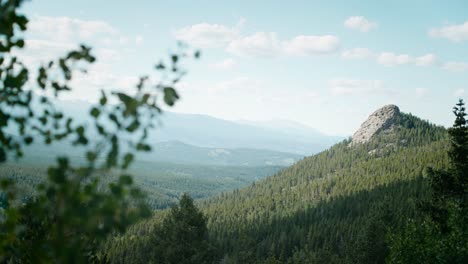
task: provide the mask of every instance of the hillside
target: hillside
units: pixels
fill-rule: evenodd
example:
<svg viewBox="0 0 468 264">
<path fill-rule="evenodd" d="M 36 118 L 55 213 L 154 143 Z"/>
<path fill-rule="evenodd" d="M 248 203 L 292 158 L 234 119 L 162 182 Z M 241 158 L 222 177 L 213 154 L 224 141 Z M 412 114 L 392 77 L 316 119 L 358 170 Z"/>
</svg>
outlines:
<svg viewBox="0 0 468 264">
<path fill-rule="evenodd" d="M 147 197 L 148 204 L 154 209 L 164 209 L 176 203 L 181 194 L 186 193 L 197 199 L 203 199 L 221 193 L 244 187 L 255 181 L 262 179 L 284 168 L 279 166 L 224 166 L 193 164 L 177 164 L 161 162 L 136 161 L 130 172 L 134 177 L 136 185 L 140 187 L 148 194 Z M 18 162 L 10 162 L 0 166 L 0 178 L 12 178 L 20 187 L 21 193 L 27 196 L 35 195 L 35 187 L 45 179 L 47 174 L 47 166 L 50 165 L 50 158 Z M 117 173 L 111 173 L 101 176 L 102 185 L 116 180 Z"/>
<path fill-rule="evenodd" d="M 213 238 L 217 240 L 224 259 L 233 263 L 261 263 L 270 257 L 289 263 L 380 263 L 388 250 L 384 241 L 384 237 L 389 228 L 398 228 L 403 220 L 414 215 L 416 207 L 415 200 L 426 195 L 427 183 L 424 179 L 424 171 L 426 167 L 442 168 L 448 166 L 447 149 L 447 137 L 445 129 L 434 125 L 408 114 L 400 113 L 399 109 L 392 106 L 394 113 L 379 120 L 378 116 L 388 108 L 379 109 L 366 120 L 360 130 L 353 139 L 346 140 L 316 155 L 303 159 L 292 166 L 245 188 L 200 202 L 200 206 L 208 218 L 208 227 Z M 122 258 L 127 248 L 126 243 L 110 246 L 110 255 L 116 254 L 114 260 Z M 356 142 L 355 137 L 363 134 L 372 134 L 364 140 Z M 148 225 L 136 227 L 133 232 L 144 233 Z M 367 131 L 370 123 L 373 130 Z M 133 244 L 132 249 L 139 248 Z"/>
<path fill-rule="evenodd" d="M 374 225 L 373 221 L 387 221 L 383 226 L 397 226 L 398 222 L 412 214 L 416 206 L 412 200 L 416 197 L 425 195 L 425 183 L 422 179 L 424 169 L 429 166 L 438 168 L 447 166 L 445 130 L 413 116 L 398 111 L 377 122 L 376 117 L 387 111 L 389 107 L 383 107 L 369 117 L 353 139 L 342 142 L 319 154 L 305 159 L 287 169 L 264 180 L 232 194 L 218 197 L 204 202 L 203 207 L 210 220 L 209 225 L 211 232 L 221 241 L 224 252 L 233 252 L 234 258 L 242 258 L 243 244 L 239 237 L 257 242 L 254 252 L 247 252 L 262 260 L 272 254 L 296 261 L 307 259 L 316 261 L 357 262 L 353 257 L 361 236 L 366 236 L 367 227 Z M 356 137 L 368 129 L 369 123 L 373 129 L 372 136 L 356 143 Z M 364 238 L 371 244 L 370 238 Z"/>
</svg>

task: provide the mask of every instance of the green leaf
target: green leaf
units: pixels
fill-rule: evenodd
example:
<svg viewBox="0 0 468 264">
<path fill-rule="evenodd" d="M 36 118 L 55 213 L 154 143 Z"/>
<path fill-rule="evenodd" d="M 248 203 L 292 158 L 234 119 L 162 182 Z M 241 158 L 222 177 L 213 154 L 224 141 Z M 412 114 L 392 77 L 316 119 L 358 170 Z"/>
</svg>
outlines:
<svg viewBox="0 0 468 264">
<path fill-rule="evenodd" d="M 133 182 L 133 180 L 131 176 L 129 175 L 121 175 L 119 178 L 119 183 L 123 185 L 131 185 Z"/>
<path fill-rule="evenodd" d="M 167 105 L 172 106 L 174 105 L 175 101 L 177 101 L 178 98 L 179 100 L 179 96 L 174 88 L 170 87 L 165 87 L 163 91 L 164 93 L 164 101 Z"/>
<path fill-rule="evenodd" d="M 137 120 L 135 120 L 125 129 L 129 132 L 133 132 L 138 129 L 138 128 L 140 125 L 139 121 Z"/>
<path fill-rule="evenodd" d="M 124 155 L 122 168 L 125 169 L 129 168 L 128 167 L 134 159 L 134 155 L 132 153 L 128 153 Z"/>
<path fill-rule="evenodd" d="M 86 157 L 89 162 L 92 162 L 96 160 L 97 156 L 97 154 L 95 152 L 89 151 L 86 153 Z"/>
<path fill-rule="evenodd" d="M 100 110 L 98 108 L 94 107 L 93 107 L 90 112 L 90 115 L 94 117 L 95 118 L 97 118 L 100 114 Z"/>
<path fill-rule="evenodd" d="M 149 151 L 151 150 L 151 146 L 147 145 L 149 144 L 138 143 L 136 147 L 137 150 L 142 151 Z"/>
<path fill-rule="evenodd" d="M 101 106 L 104 106 L 107 102 L 107 98 L 104 92 L 105 91 L 101 91 L 101 97 L 99 102 Z"/>
<path fill-rule="evenodd" d="M 28 136 L 24 138 L 24 142 L 28 145 L 32 143 L 33 141 L 33 137 L 29 136 Z"/>
<path fill-rule="evenodd" d="M 5 162 L 7 158 L 7 156 L 5 150 L 2 148 L 0 148 L 0 162 Z"/>
</svg>

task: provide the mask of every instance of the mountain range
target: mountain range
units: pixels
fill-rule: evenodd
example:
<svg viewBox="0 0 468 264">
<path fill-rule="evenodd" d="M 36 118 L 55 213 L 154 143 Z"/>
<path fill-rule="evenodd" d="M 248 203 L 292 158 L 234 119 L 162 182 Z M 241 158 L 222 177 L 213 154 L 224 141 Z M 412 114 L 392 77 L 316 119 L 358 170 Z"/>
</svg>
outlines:
<svg viewBox="0 0 468 264">
<path fill-rule="evenodd" d="M 261 121 L 263 122 L 251 121 L 231 121 L 200 114 L 189 114 L 170 112 L 164 112 L 159 118 L 155 130 L 150 133 L 149 139 L 151 144 L 168 141 L 179 141 L 191 145 L 199 147 L 218 148 L 229 148 L 258 149 L 292 153 L 300 155 L 310 155 L 326 149 L 335 143 L 343 139 L 343 137 L 326 135 L 308 126 L 296 122 L 283 120 Z M 88 111 L 92 107 L 89 103 L 81 101 L 66 102 L 62 101 L 57 101 L 59 107 L 79 121 L 86 122 L 87 118 L 84 118 L 83 111 Z"/>
</svg>

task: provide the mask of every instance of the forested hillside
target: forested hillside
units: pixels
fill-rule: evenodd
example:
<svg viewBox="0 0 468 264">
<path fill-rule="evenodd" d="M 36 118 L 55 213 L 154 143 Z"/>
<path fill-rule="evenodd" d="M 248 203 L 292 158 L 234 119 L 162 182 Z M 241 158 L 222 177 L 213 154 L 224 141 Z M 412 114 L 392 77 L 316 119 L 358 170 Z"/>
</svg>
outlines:
<svg viewBox="0 0 468 264">
<path fill-rule="evenodd" d="M 153 209 L 163 209 L 175 204 L 183 193 L 186 193 L 195 199 L 203 199 L 220 193 L 229 191 L 249 185 L 253 182 L 264 178 L 284 168 L 277 166 L 224 166 L 189 164 L 178 164 L 158 162 L 137 161 L 131 171 L 135 175 L 134 178 L 136 184 L 145 191 L 147 204 Z M 35 188 L 47 178 L 47 167 L 40 165 L 40 159 L 33 162 L 10 163 L 4 164 L 0 167 L 0 178 L 5 179 L 10 179 L 16 182 L 24 197 L 33 197 L 36 193 Z M 110 183 L 117 180 L 118 170 L 102 173 L 101 178 L 101 185 L 105 186 Z"/>
<path fill-rule="evenodd" d="M 228 193 L 200 202 L 201 209 L 208 218 L 208 226 L 212 240 L 217 242 L 220 256 L 227 263 L 263 263 L 263 261 L 276 261 L 294 263 L 382 263 L 388 252 L 385 235 L 389 230 L 400 228 L 404 220 L 410 217 L 416 217 L 417 200 L 427 195 L 427 183 L 424 179 L 426 167 L 443 168 L 448 167 L 448 143 L 446 130 L 408 114 L 399 114 L 390 128 L 381 131 L 372 137 L 370 141 L 363 144 L 351 145 L 351 140 L 346 140 L 316 155 L 306 158 L 285 170 L 243 189 Z M 138 241 L 133 235 L 133 241 L 121 236 L 118 244 L 111 244 L 109 252 L 112 260 L 116 262 L 120 261 L 119 257 L 112 258 L 117 251 L 121 257 L 126 252 L 135 259 L 145 254 L 139 250 Z M 150 221 L 135 227 L 131 233 L 149 234 L 154 226 Z M 131 252 L 126 250 L 131 243 Z"/>
</svg>

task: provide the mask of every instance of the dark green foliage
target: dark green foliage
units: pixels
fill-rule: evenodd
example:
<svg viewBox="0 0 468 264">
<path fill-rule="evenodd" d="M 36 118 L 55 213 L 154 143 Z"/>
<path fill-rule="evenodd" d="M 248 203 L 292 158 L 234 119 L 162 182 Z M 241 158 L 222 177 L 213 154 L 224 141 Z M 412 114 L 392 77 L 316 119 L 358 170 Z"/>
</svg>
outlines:
<svg viewBox="0 0 468 264">
<path fill-rule="evenodd" d="M 150 162 L 145 162 L 136 160 L 127 171 L 133 175 L 134 185 L 144 191 L 146 195 L 146 204 L 152 209 L 164 209 L 178 203 L 180 197 L 183 193 L 187 193 L 195 199 L 204 199 L 214 195 L 240 188 L 247 186 L 254 181 L 264 178 L 282 169 L 281 167 L 268 166 L 262 167 L 228 166 L 186 165 L 166 163 Z M 48 164 L 44 160 L 37 158 L 33 158 L 29 163 L 30 157 L 29 155 L 24 158 L 25 162 L 17 163 L 6 163 L 0 166 L 0 178 L 7 178 L 15 182 L 19 191 L 18 196 L 30 196 L 36 193 L 35 187 L 47 178 L 47 167 L 41 164 Z M 110 182 L 117 181 L 119 176 L 119 171 L 106 173 L 101 175 L 99 185 L 105 189 Z M 73 158 L 73 162 L 79 160 Z"/>
<path fill-rule="evenodd" d="M 349 139 L 315 156 L 306 158 L 292 166 L 246 188 L 223 194 L 200 202 L 201 208 L 207 217 L 210 236 L 219 247 L 221 263 L 383 263 L 390 250 L 386 237 L 389 230 L 396 233 L 404 225 L 408 217 L 418 218 L 419 200 L 427 198 L 429 185 L 425 175 L 425 168 L 430 166 L 436 169 L 447 168 L 449 163 L 447 152 L 449 143 L 445 129 L 432 125 L 413 116 L 402 114 L 400 121 L 392 131 L 377 136 L 369 143 L 349 147 Z M 148 249 L 146 241 L 155 228 L 160 225 L 161 214 L 156 218 L 135 226 L 126 235 L 108 243 L 109 253 L 126 252 L 135 259 L 143 259 Z M 120 254 L 118 263 L 124 259 Z"/>
<path fill-rule="evenodd" d="M 125 236 L 117 237 L 110 239 L 103 252 L 106 254 L 111 263 L 165 263 L 169 264 L 174 263 L 188 264 L 195 263 L 213 263 L 217 260 L 215 247 L 209 240 L 205 217 L 193 203 L 193 199 L 184 193 L 181 198 L 178 205 L 173 206 L 170 210 L 150 222 L 143 222 L 130 229 Z"/>
<path fill-rule="evenodd" d="M 132 153 L 151 149 L 147 142 L 148 131 L 153 127 L 154 117 L 161 113 L 159 95 L 163 94 L 166 104 L 172 106 L 177 99 L 173 86 L 185 73 L 179 66 L 179 58 L 190 56 L 182 46 L 179 52 L 170 55 L 171 60 L 167 70 L 159 69 L 160 77 L 156 87 L 147 84 L 148 76 L 141 77 L 134 91 L 128 94 L 103 90 L 100 102 L 89 112 L 92 119 L 91 127 L 96 128 L 98 136 L 93 135 L 88 126 L 80 124 L 56 108 L 55 102 L 62 94 L 71 90 L 70 81 L 77 70 L 77 66 L 96 61 L 89 46 L 84 45 L 56 60 L 51 61 L 37 69 L 37 78 L 26 86 L 32 70 L 18 60 L 12 50 L 23 48 L 24 42 L 21 38 L 27 27 L 28 18 L 17 13 L 23 1 L 19 0 L 0 1 L 0 162 L 4 162 L 12 157 L 19 158 L 24 155 L 24 146 L 36 142 L 43 142 L 47 145 L 57 142 L 67 142 L 84 151 L 87 162 L 76 166 L 68 157 L 57 157 L 55 165 L 48 168 L 46 180 L 37 185 L 33 197 L 25 199 L 21 196 L 15 183 L 5 176 L 0 179 L 3 201 L 0 216 L 0 262 L 41 263 L 83 263 L 96 260 L 94 256 L 101 243 L 113 232 L 123 232 L 127 227 L 150 214 L 143 192 L 132 184 L 132 179 L 124 171 L 116 181 L 108 183 L 104 188 L 99 183 L 101 177 L 110 169 L 127 169 L 133 160 Z M 113 97 L 115 104 L 107 104 L 108 97 Z"/>
<path fill-rule="evenodd" d="M 419 218 L 408 222 L 404 230 L 391 236 L 391 253 L 389 257 L 389 263 L 409 263 L 413 262 L 430 263 L 468 263 L 468 210 L 467 203 L 468 187 L 467 182 L 468 174 L 468 126 L 465 116 L 466 116 L 464 103 L 461 99 L 454 108 L 455 120 L 453 127 L 449 129 L 450 141 L 450 148 L 448 152 L 450 159 L 450 167 L 446 169 L 429 169 L 428 174 L 430 181 L 430 196 L 423 200 Z"/>
<path fill-rule="evenodd" d="M 427 195 L 427 183 L 423 178 L 424 168 L 430 165 L 436 168 L 446 168 L 448 163 L 446 152 L 448 143 L 445 129 L 430 124 L 410 115 L 403 114 L 393 131 L 378 135 L 369 143 L 350 147 L 347 140 L 319 154 L 305 159 L 290 167 L 264 180 L 231 194 L 209 199 L 202 208 L 208 217 L 210 232 L 220 241 L 222 250 L 232 259 L 238 259 L 240 246 L 245 244 L 241 238 L 246 236 L 256 243 L 250 249 L 250 253 L 243 251 L 241 255 L 252 254 L 255 260 L 264 260 L 272 255 L 294 263 L 344 263 L 381 263 L 385 258 L 389 248 L 384 238 L 388 228 L 402 226 L 406 218 L 414 215 L 417 207 L 417 200 Z"/>
<path fill-rule="evenodd" d="M 173 206 L 163 222 L 161 228 L 155 229 L 154 246 L 154 259 L 156 263 L 178 263 L 182 264 L 201 263 L 212 263 L 214 259 L 214 251 L 208 240 L 208 231 L 206 225 L 206 219 L 200 211 L 194 206 L 193 201 L 188 195 L 184 194 L 181 199 L 178 206 Z"/>
</svg>

